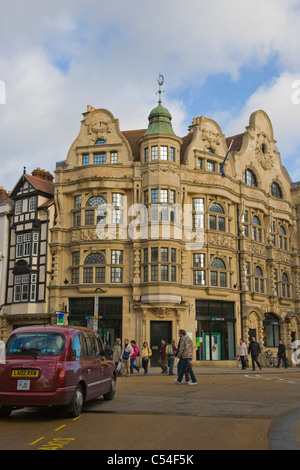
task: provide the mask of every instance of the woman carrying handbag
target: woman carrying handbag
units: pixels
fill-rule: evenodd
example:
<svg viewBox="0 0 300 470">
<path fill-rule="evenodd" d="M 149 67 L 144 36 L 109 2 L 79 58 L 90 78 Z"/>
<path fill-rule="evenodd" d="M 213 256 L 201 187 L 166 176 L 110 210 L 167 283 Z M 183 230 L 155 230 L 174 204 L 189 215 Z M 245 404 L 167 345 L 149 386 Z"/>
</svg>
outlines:
<svg viewBox="0 0 300 470">
<path fill-rule="evenodd" d="M 152 352 L 147 342 L 144 342 L 143 345 L 141 353 L 142 361 L 142 366 L 144 370 L 144 375 L 147 375 L 150 358 L 152 356 Z"/>
</svg>

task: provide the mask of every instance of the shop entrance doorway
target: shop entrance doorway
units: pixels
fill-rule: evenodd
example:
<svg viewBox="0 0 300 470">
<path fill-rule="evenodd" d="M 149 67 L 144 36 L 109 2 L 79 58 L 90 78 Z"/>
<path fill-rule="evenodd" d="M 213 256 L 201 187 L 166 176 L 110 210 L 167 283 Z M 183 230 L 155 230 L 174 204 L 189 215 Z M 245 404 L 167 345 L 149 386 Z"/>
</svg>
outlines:
<svg viewBox="0 0 300 470">
<path fill-rule="evenodd" d="M 169 343 L 172 339 L 172 321 L 150 321 L 150 345 L 152 352 L 151 365 L 155 367 L 159 366 L 160 352 L 161 341 L 162 339 Z"/>
</svg>

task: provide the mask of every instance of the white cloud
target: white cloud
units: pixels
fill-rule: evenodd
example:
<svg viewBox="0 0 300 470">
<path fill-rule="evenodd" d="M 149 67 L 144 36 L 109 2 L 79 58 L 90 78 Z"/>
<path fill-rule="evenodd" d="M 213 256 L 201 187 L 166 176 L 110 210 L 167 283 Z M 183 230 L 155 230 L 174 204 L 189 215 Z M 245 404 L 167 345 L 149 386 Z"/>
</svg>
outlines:
<svg viewBox="0 0 300 470">
<path fill-rule="evenodd" d="M 190 122 L 185 122 L 187 111 L 182 100 L 176 98 L 176 91 L 188 86 L 196 93 L 196 84 L 200 89 L 208 75 L 218 73 L 228 74 L 234 81 L 239 79 L 241 69 L 250 65 L 254 68 L 272 60 L 281 70 L 280 78 L 268 88 L 262 87 L 250 97 L 235 123 L 229 109 L 228 117 L 239 127 L 247 125 L 249 116 L 254 109 L 264 108 L 274 124 L 275 138 L 292 152 L 298 145 L 298 131 L 292 117 L 299 118 L 297 109 L 286 104 L 288 80 L 293 77 L 300 78 L 300 41 L 298 31 L 300 16 L 300 0 L 254 0 L 250 2 L 210 0 L 153 0 L 149 2 L 138 0 L 115 0 L 109 3 L 103 0 L 71 1 L 13 0 L 2 7 L 0 23 L 0 79 L 5 81 L 7 89 L 7 105 L 0 105 L 0 183 L 13 187 L 22 172 L 24 164 L 31 172 L 37 165 L 53 172 L 56 161 L 65 159 L 69 147 L 76 136 L 87 104 L 108 108 L 120 122 L 121 130 L 147 127 L 149 111 L 156 105 L 157 77 L 160 72 L 164 74 L 166 83 L 163 101 L 172 114 L 174 131 L 180 135 L 184 135 Z"/>
<path fill-rule="evenodd" d="M 293 171 L 292 176 L 292 180 L 300 179 L 300 153 L 298 160 L 288 158 L 289 155 L 294 155 L 300 148 L 300 136 L 299 132 L 300 112 L 300 104 L 294 103 L 292 97 L 296 90 L 292 86 L 295 81 L 300 79 L 300 74 L 294 74 L 286 72 L 275 78 L 274 78 L 271 83 L 262 85 L 247 101 L 243 109 L 236 115 L 231 115 L 229 111 L 223 114 L 216 113 L 213 118 L 219 122 L 225 123 L 222 129 L 226 136 L 234 135 L 245 131 L 245 127 L 248 126 L 250 115 L 255 111 L 261 109 L 265 111 L 269 117 L 273 126 L 274 138 L 277 142 L 276 145 L 281 155 L 282 163 Z"/>
</svg>

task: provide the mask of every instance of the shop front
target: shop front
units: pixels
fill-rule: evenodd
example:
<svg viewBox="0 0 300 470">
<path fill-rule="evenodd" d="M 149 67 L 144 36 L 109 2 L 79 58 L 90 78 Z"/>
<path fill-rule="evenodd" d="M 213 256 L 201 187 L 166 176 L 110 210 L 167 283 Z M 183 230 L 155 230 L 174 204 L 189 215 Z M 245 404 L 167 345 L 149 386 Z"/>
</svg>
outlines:
<svg viewBox="0 0 300 470">
<path fill-rule="evenodd" d="M 199 361 L 219 361 L 234 360 L 236 355 L 235 324 L 236 320 L 234 314 L 234 302 L 212 301 L 196 300 L 196 319 L 197 323 L 196 346 L 196 359 Z"/>
<path fill-rule="evenodd" d="M 102 336 L 106 343 L 108 343 L 112 346 L 116 338 L 122 338 L 122 297 L 100 297 L 98 302 L 99 308 L 98 314 L 99 318 L 98 325 L 98 333 Z M 95 301 L 94 297 L 89 297 L 85 298 L 69 298 L 69 310 L 68 323 L 72 325 L 93 327 L 94 309 L 94 305 Z"/>
</svg>

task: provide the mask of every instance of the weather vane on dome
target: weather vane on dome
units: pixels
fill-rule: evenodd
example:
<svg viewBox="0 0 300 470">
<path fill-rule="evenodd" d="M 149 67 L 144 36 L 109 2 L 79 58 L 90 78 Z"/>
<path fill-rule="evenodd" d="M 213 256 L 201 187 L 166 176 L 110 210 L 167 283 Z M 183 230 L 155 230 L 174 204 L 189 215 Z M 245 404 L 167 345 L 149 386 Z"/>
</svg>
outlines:
<svg viewBox="0 0 300 470">
<path fill-rule="evenodd" d="M 161 94 L 162 92 L 161 87 L 164 83 L 165 80 L 163 75 L 161 74 L 159 74 L 159 77 L 157 81 L 159 86 L 159 92 L 158 90 L 159 98 L 159 103 L 161 103 Z"/>
</svg>

